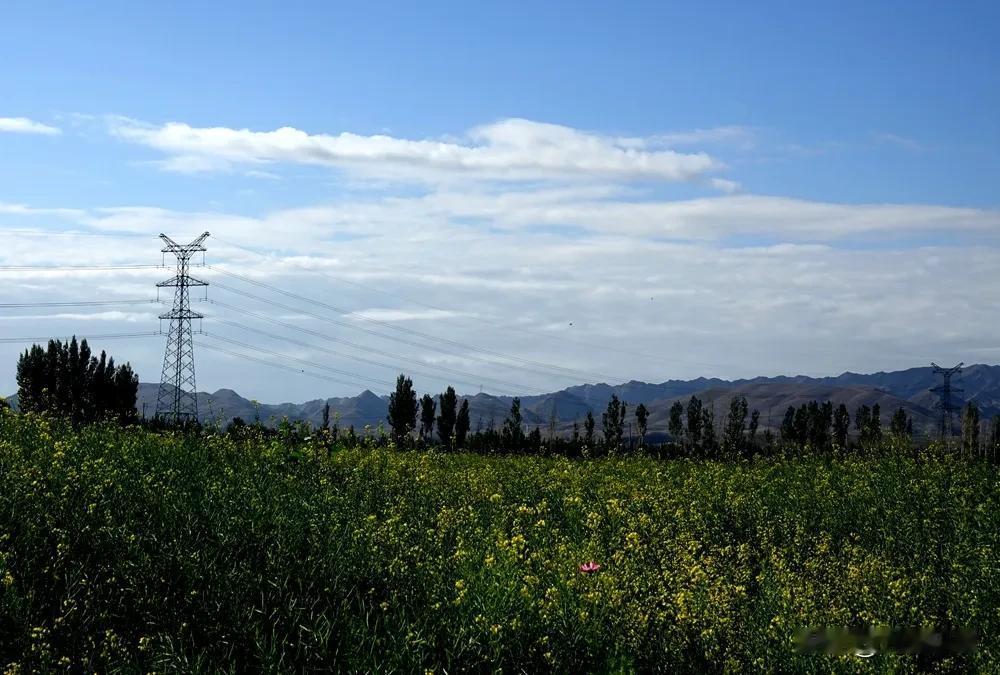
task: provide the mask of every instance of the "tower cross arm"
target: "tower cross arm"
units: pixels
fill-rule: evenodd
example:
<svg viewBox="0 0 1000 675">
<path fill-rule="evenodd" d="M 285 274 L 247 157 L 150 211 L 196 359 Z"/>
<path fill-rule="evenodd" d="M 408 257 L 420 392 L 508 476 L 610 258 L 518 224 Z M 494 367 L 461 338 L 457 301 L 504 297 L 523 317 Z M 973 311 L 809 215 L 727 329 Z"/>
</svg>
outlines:
<svg viewBox="0 0 1000 675">
<path fill-rule="evenodd" d="M 204 241 L 211 235 L 207 230 L 190 243 L 185 245 L 179 244 L 174 241 L 168 236 L 162 233 L 158 236 L 164 241 L 165 245 L 161 252 L 171 252 L 177 254 L 189 254 L 196 251 L 203 251 L 207 250 L 203 245 Z"/>
<path fill-rule="evenodd" d="M 156 284 L 157 287 L 168 287 L 187 286 L 191 287 L 202 286 L 209 286 L 208 282 L 203 281 L 185 274 L 183 278 L 179 275 L 176 275 L 171 278 Z"/>
</svg>

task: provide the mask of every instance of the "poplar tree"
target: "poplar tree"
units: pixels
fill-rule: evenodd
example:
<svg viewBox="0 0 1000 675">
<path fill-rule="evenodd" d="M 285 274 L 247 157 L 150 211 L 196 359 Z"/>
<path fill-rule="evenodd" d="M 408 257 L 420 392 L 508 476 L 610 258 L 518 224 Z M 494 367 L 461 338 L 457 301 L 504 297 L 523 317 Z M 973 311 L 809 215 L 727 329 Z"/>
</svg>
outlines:
<svg viewBox="0 0 1000 675">
<path fill-rule="evenodd" d="M 744 435 L 748 410 L 748 405 L 745 397 L 739 395 L 731 398 L 729 410 L 725 423 L 723 437 L 723 450 L 730 455 L 734 455 L 740 451 L 744 442 Z"/>
<path fill-rule="evenodd" d="M 465 447 L 467 435 L 470 428 L 470 421 L 469 404 L 468 399 L 463 399 L 462 403 L 457 414 L 455 424 L 455 437 L 456 445 L 459 449 Z"/>
<path fill-rule="evenodd" d="M 388 408 L 387 420 L 391 427 L 394 440 L 398 446 L 402 446 L 409 434 L 416 426 L 418 402 L 413 387 L 411 379 L 400 373 L 397 379 L 395 392 L 391 393 Z"/>
<path fill-rule="evenodd" d="M 420 436 L 429 440 L 431 439 L 435 422 L 436 404 L 432 396 L 428 394 L 424 394 L 421 400 L 420 408 L 421 412 L 421 421 Z"/>
<path fill-rule="evenodd" d="M 445 392 L 439 395 L 439 409 L 440 413 L 437 419 L 437 423 L 438 435 L 444 445 L 450 447 L 455 428 L 456 420 L 457 397 L 454 388 L 449 385 Z"/>
<path fill-rule="evenodd" d="M 752 451 L 756 446 L 756 438 L 759 427 L 760 417 L 760 412 L 755 407 L 751 413 L 748 428 L 748 446 Z"/>
<path fill-rule="evenodd" d="M 890 422 L 890 433 L 898 438 L 904 438 L 910 435 L 912 428 L 912 423 L 904 408 L 901 405 L 893 415 Z"/>
<path fill-rule="evenodd" d="M 648 419 L 649 413 L 644 404 L 640 403 L 636 408 L 635 414 L 640 441 L 640 446 L 645 448 L 645 439 L 648 427 Z"/>
<path fill-rule="evenodd" d="M 833 416 L 833 440 L 836 445 L 842 449 L 846 449 L 849 430 L 850 428 L 850 416 L 846 405 L 842 403 L 837 408 Z"/>
<path fill-rule="evenodd" d="M 602 428 L 606 444 L 615 450 L 620 449 L 624 432 L 624 420 L 626 413 L 627 404 L 620 401 L 614 393 L 608 403 L 606 411 L 602 415 Z"/>
<path fill-rule="evenodd" d="M 963 453 L 973 455 L 978 452 L 979 444 L 979 437 L 980 415 L 978 407 L 975 402 L 969 401 L 964 408 L 962 418 L 962 443 Z"/>
<path fill-rule="evenodd" d="M 584 442 L 588 447 L 593 448 L 595 437 L 595 420 L 592 411 L 588 410 L 584 424 Z"/>
<path fill-rule="evenodd" d="M 524 433 L 522 427 L 523 420 L 520 407 L 521 403 L 519 397 L 514 397 L 512 401 L 511 408 L 508 416 L 505 420 L 502 432 L 503 443 L 507 449 L 514 451 L 522 450 L 524 445 Z"/>
<path fill-rule="evenodd" d="M 670 408 L 668 422 L 668 431 L 674 441 L 679 443 L 683 441 L 684 427 L 683 419 L 684 411 L 684 405 L 679 401 L 675 401 Z"/>
<path fill-rule="evenodd" d="M 686 410 L 686 432 L 687 438 L 692 450 L 696 450 L 700 448 L 704 421 L 702 402 L 696 396 L 692 395 L 688 402 Z"/>
<path fill-rule="evenodd" d="M 135 407 L 139 381 L 129 364 L 116 367 L 113 359 L 102 352 L 99 358 L 93 356 L 85 338 L 79 342 L 74 337 L 67 343 L 51 339 L 45 349 L 35 343 L 19 357 L 16 374 L 20 410 L 27 412 L 43 412 L 68 417 L 74 425 L 102 421 L 132 422 L 137 418 Z"/>
</svg>

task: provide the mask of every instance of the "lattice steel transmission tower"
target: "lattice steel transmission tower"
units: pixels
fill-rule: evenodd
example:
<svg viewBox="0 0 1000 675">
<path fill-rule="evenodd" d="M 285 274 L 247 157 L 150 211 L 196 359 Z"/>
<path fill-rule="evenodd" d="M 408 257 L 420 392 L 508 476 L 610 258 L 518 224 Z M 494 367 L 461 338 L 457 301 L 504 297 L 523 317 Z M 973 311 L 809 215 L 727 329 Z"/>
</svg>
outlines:
<svg viewBox="0 0 1000 675">
<path fill-rule="evenodd" d="M 176 276 L 157 284 L 158 288 L 175 287 L 173 305 L 170 311 L 159 316 L 160 320 L 169 319 L 170 323 L 157 402 L 156 415 L 176 423 L 198 420 L 198 411 L 193 346 L 192 320 L 205 318 L 190 308 L 189 288 L 194 287 L 205 287 L 207 283 L 191 276 L 188 272 L 190 260 L 195 253 L 207 251 L 202 242 L 210 235 L 206 231 L 188 245 L 179 245 L 164 234 L 159 235 L 166 245 L 161 251 L 165 253 L 173 253 L 177 259 Z"/>
<path fill-rule="evenodd" d="M 954 401 L 953 394 L 962 393 L 963 389 L 951 386 L 951 377 L 962 370 L 964 361 L 951 368 L 943 368 L 932 362 L 933 373 L 942 375 L 943 380 L 942 384 L 929 390 L 938 394 L 940 399 L 938 406 L 941 414 L 939 424 L 941 438 L 953 436 L 955 432 L 953 414 L 961 409 L 961 404 Z"/>
</svg>

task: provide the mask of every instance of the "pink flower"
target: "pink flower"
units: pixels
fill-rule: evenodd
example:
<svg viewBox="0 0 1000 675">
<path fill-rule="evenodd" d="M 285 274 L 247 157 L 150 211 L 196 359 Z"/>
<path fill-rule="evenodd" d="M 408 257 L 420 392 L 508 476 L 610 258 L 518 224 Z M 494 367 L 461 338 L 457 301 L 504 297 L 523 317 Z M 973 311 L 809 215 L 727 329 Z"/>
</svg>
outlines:
<svg viewBox="0 0 1000 675">
<path fill-rule="evenodd" d="M 601 565 L 593 561 L 590 561 L 579 566 L 579 571 L 584 574 L 593 574 L 601 569 Z"/>
</svg>

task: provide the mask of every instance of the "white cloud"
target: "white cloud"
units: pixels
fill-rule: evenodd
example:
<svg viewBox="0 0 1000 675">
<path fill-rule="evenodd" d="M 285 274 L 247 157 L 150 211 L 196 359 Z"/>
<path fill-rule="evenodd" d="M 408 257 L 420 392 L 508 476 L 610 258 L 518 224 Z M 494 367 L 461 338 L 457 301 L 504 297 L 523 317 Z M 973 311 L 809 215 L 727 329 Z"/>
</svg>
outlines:
<svg viewBox="0 0 1000 675">
<path fill-rule="evenodd" d="M 86 212 L 80 209 L 62 208 L 44 208 L 34 207 L 23 204 L 0 202 L 0 215 L 37 216 L 56 216 L 68 219 L 81 218 Z"/>
<path fill-rule="evenodd" d="M 84 313 L 66 312 L 47 314 L 7 315 L 0 316 L 0 321 L 14 321 L 31 322 L 53 320 L 92 321 L 113 321 L 133 323 L 142 322 L 155 326 L 157 314 L 114 311 L 101 311 Z"/>
<path fill-rule="evenodd" d="M 871 135 L 877 143 L 888 144 L 910 151 L 920 151 L 925 149 L 925 146 L 920 142 L 910 138 L 887 132 L 876 132 Z"/>
<path fill-rule="evenodd" d="M 714 188 L 724 193 L 731 194 L 741 191 L 742 187 L 740 183 L 731 180 L 720 178 L 710 178 L 710 185 Z"/>
<path fill-rule="evenodd" d="M 576 188 L 486 191 L 482 190 L 442 190 L 418 197 L 390 197 L 274 212 L 259 219 L 221 219 L 233 236 L 249 227 L 266 241 L 284 241 L 289 235 L 311 240 L 346 234 L 378 238 L 398 232 L 410 238 L 438 237 L 443 228 L 459 227 L 460 233 L 480 225 L 509 231 L 528 230 L 541 226 L 572 226 L 597 234 L 713 241 L 731 236 L 758 235 L 781 241 L 839 242 L 860 236 L 893 237 L 922 234 L 995 236 L 1000 230 L 1000 210 L 909 204 L 842 204 L 748 194 L 672 201 L 643 199 L 643 192 L 604 186 L 582 186 Z"/>
<path fill-rule="evenodd" d="M 317 331 L 377 348 L 403 363 L 447 361 L 489 377 L 552 390 L 587 378 L 527 372 L 498 362 L 482 363 L 474 353 L 446 354 L 380 337 L 393 331 L 364 322 L 362 315 L 382 321 L 427 322 L 404 324 L 458 342 L 551 364 L 646 381 L 703 375 L 734 376 L 801 372 L 819 374 L 911 366 L 930 358 L 968 360 L 964 348 L 981 348 L 996 319 L 980 300 L 1000 294 L 1000 247 L 990 244 L 1000 222 L 996 211 L 907 204 L 888 205 L 836 204 L 754 195 L 653 202 L 641 191 L 590 184 L 570 187 L 516 190 L 441 190 L 419 197 L 373 197 L 247 216 L 224 213 L 189 213 L 149 207 L 108 208 L 88 212 L 82 220 L 111 237 L 6 236 L 0 264 L 159 263 L 159 231 L 185 241 L 209 229 L 207 262 L 346 309 L 338 319 L 375 330 L 375 335 L 329 325 L 231 293 L 218 283 L 269 297 L 267 291 L 207 270 L 196 271 L 210 282 L 208 297 Z M 148 297 L 167 271 L 156 270 L 19 272 L 0 274 L 2 301 Z M 266 368 L 232 370 L 205 351 L 199 358 L 199 381 L 207 388 L 228 386 L 263 400 L 303 400 L 312 396 L 358 393 L 294 377 L 276 378 Z M 197 308 L 207 314 L 205 328 L 281 352 L 289 345 L 234 331 L 216 318 L 250 323 L 248 316 L 208 303 Z M 374 377 L 392 377 L 383 368 L 319 352 L 310 360 Z M 156 379 L 163 343 L 147 352 L 114 350 L 135 363 L 144 380 Z M 153 330 L 157 324 L 105 314 L 101 332 Z M 894 248 L 892 236 L 932 233 L 951 245 Z M 757 233 L 778 244 L 735 248 L 719 242 L 730 234 Z M 57 334 L 73 333 L 80 319 L 66 316 L 51 323 Z M 288 306 L 326 314 L 330 311 L 283 296 L 269 296 Z M 536 225 L 580 226 L 585 233 L 568 236 Z M 881 244 L 878 248 L 852 247 L 862 234 Z M 421 390 L 440 391 L 441 382 L 419 379 Z M 983 237 L 974 244 L 961 245 L 957 232 Z M 263 257 L 228 244 L 241 243 L 264 252 Z M 650 355 L 647 360 L 615 351 L 614 347 Z M 290 337 L 319 344 L 314 336 L 289 333 Z M 122 230 L 145 232 L 147 237 L 121 236 Z M 938 283 L 945 270 L 950 283 Z"/>
<path fill-rule="evenodd" d="M 51 126 L 23 117 L 0 117 L 0 132 L 31 134 L 53 135 L 57 135 L 62 133 L 59 128 Z"/>
<path fill-rule="evenodd" d="M 676 147 L 696 145 L 729 144 L 748 148 L 753 146 L 755 134 L 753 130 L 743 126 L 731 125 L 656 135 L 656 140 L 670 147 Z"/>
<path fill-rule="evenodd" d="M 388 322 L 421 321 L 428 321 L 453 318 L 463 316 L 470 316 L 466 313 L 447 310 L 430 309 L 414 310 L 387 308 L 370 308 L 348 314 L 346 318 L 362 321 L 367 319 Z"/>
<path fill-rule="evenodd" d="M 680 153 L 666 147 L 660 139 L 615 138 L 565 126 L 511 118 L 473 128 L 461 138 L 411 140 L 382 134 L 365 136 L 343 131 L 337 135 L 313 134 L 287 126 L 270 132 L 221 127 L 201 128 L 177 122 L 153 126 L 122 118 L 110 119 L 111 131 L 122 139 L 154 148 L 169 155 L 163 167 L 175 171 L 195 171 L 216 170 L 234 164 L 257 165 L 276 162 L 325 165 L 350 169 L 390 178 L 405 177 L 416 179 L 445 175 L 496 180 L 564 179 L 585 177 L 618 180 L 692 181 L 722 168 L 718 161 L 704 153 Z"/>
</svg>

